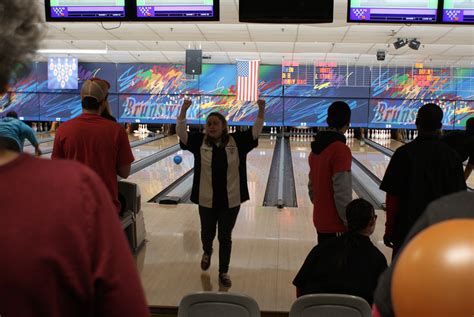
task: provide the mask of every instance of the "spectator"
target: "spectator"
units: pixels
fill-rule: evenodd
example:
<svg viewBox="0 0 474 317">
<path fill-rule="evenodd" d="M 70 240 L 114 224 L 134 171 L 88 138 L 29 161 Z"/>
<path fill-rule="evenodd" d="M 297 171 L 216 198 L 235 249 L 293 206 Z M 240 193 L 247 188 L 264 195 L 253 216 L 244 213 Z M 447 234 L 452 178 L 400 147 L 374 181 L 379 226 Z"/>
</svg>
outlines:
<svg viewBox="0 0 474 317">
<path fill-rule="evenodd" d="M 436 104 L 425 104 L 418 112 L 416 123 L 419 134 L 415 140 L 397 149 L 394 154 L 388 166 L 380 188 L 387 193 L 386 200 L 387 217 L 384 241 L 387 246 L 393 249 L 393 256 L 397 253 L 408 232 L 430 202 L 448 194 L 467 189 L 463 173 L 462 165 L 456 152 L 440 139 L 440 130 L 442 126 L 443 111 Z"/>
<path fill-rule="evenodd" d="M 419 233 L 430 226 L 446 220 L 457 219 L 470 219 L 474 218 L 474 211 L 472 206 L 474 206 L 474 193 L 468 192 L 459 192 L 441 198 L 431 203 L 413 226 L 411 230 L 407 236 L 403 245 L 400 249 L 400 253 L 407 244 Z M 391 317 L 395 317 L 392 305 L 391 294 L 391 283 L 394 265 L 396 265 L 397 257 L 395 257 L 391 265 L 381 276 L 378 283 L 374 297 L 374 316 Z"/>
<path fill-rule="evenodd" d="M 67 159 L 79 161 L 93 169 L 102 179 L 109 191 L 118 212 L 120 211 L 120 203 L 118 197 L 118 190 L 117 175 L 126 179 L 130 174 L 131 164 L 134 160 L 126 131 L 117 123 L 105 118 L 100 115 L 107 105 L 108 87 L 107 82 L 96 78 L 84 82 L 81 91 L 83 113 L 78 117 L 68 121 L 61 125 L 56 134 L 52 155 L 52 159 Z"/>
<path fill-rule="evenodd" d="M 336 236 L 340 236 L 347 231 L 347 223 L 345 211 L 347 205 L 352 199 L 352 180 L 351 171 L 352 155 L 350 150 L 346 143 L 346 139 L 344 135 L 350 125 L 351 112 L 350 107 L 344 102 L 338 101 L 329 106 L 327 121 L 329 128 L 327 131 L 319 132 L 311 144 L 312 151 L 309 157 L 309 164 L 310 168 L 308 188 L 310 197 L 313 204 L 313 220 L 317 233 L 319 243 Z"/>
<path fill-rule="evenodd" d="M 466 131 L 455 131 L 450 133 L 446 135 L 443 139 L 449 145 L 458 153 L 462 161 L 467 161 L 466 167 L 464 173 L 465 180 L 467 181 L 471 174 L 474 167 L 474 116 L 466 121 Z"/>
<path fill-rule="evenodd" d="M 150 316 L 137 272 L 120 224 L 115 213 L 115 208 L 101 180 L 87 167 L 74 162 L 42 160 L 11 150 L 0 142 L 0 209 L 2 213 L 2 229 L 0 233 L 0 248 L 2 252 L 2 261 L 0 273 L 0 316 L 57 317 L 61 316 L 76 317 L 106 316 L 110 317 L 129 316 L 139 317 Z M 37 49 L 43 27 L 40 22 L 39 11 L 36 0 L 0 0 L 0 93 L 4 92 L 15 65 L 27 63 Z"/>
<path fill-rule="evenodd" d="M 373 206 L 368 202 L 362 199 L 356 199 L 347 206 L 347 218 L 349 231 L 342 236 L 330 239 L 315 246 L 309 254 L 293 282 L 297 289 L 297 296 L 319 293 L 349 294 L 363 298 L 372 305 L 374 291 L 380 274 L 387 268 L 387 262 L 384 256 L 370 240 L 370 236 L 375 231 L 376 217 Z"/>
</svg>

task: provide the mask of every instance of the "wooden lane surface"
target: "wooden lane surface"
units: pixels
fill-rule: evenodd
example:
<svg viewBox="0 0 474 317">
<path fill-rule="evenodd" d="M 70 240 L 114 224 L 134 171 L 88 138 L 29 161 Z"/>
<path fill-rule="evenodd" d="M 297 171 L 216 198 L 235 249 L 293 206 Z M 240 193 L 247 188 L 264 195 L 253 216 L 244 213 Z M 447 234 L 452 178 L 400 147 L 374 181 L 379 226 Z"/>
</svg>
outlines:
<svg viewBox="0 0 474 317">
<path fill-rule="evenodd" d="M 288 312 L 295 299 L 295 291 L 292 281 L 308 253 L 316 243 L 316 232 L 312 222 L 312 207 L 308 201 L 297 208 L 288 208 L 260 207 L 268 177 L 266 170 L 271 166 L 271 153 L 261 154 L 257 151 L 274 151 L 269 141 L 260 141 L 260 147 L 251 152 L 248 159 L 249 182 L 255 182 L 255 189 L 250 194 L 253 198 L 242 206 L 233 234 L 233 247 L 230 271 L 233 285 L 230 291 L 246 294 L 256 299 L 262 311 L 279 311 Z M 201 272 L 200 259 L 202 254 L 200 238 L 200 226 L 197 206 L 192 205 L 165 206 L 145 203 L 143 207 L 145 216 L 148 242 L 136 259 L 149 304 L 153 306 L 177 306 L 184 295 L 192 292 L 222 290 L 218 283 L 218 243 L 216 238 L 214 245 L 214 251 L 209 272 Z M 307 158 L 300 157 L 301 153 L 309 152 L 308 145 L 296 144 L 292 149 L 295 177 L 295 183 L 301 196 L 308 197 L 304 187 L 307 181 Z M 377 211 L 378 216 L 376 231 L 372 237 L 375 244 L 381 248 L 385 217 L 383 212 Z M 384 253 L 389 254 L 385 247 Z"/>
<path fill-rule="evenodd" d="M 133 182 L 139 185 L 141 191 L 142 203 L 146 202 L 187 172 L 191 168 L 193 167 L 194 161 L 193 155 L 189 152 L 180 150 L 177 154 L 181 156 L 183 160 L 181 164 L 177 165 L 174 163 L 173 158 L 176 155 L 171 155 L 152 165 L 130 176 L 127 181 Z M 161 141 L 160 149 L 164 149 L 178 143 L 176 137 L 167 137 Z"/>
</svg>

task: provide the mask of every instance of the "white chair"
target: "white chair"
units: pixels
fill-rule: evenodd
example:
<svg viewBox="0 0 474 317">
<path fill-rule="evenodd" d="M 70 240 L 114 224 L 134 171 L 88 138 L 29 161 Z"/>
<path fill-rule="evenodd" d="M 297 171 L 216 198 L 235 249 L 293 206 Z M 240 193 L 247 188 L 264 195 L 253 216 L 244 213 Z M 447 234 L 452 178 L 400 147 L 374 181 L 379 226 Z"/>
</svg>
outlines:
<svg viewBox="0 0 474 317">
<path fill-rule="evenodd" d="M 371 309 L 368 303 L 364 299 L 355 296 L 338 294 L 313 294 L 309 295 L 306 295 L 299 298 L 294 302 L 289 313 L 289 317 L 371 317 Z"/>
<path fill-rule="evenodd" d="M 178 310 L 178 317 L 250 317 L 260 317 L 260 310 L 256 301 L 249 296 L 224 292 L 200 292 L 187 295 L 181 300 Z"/>
</svg>

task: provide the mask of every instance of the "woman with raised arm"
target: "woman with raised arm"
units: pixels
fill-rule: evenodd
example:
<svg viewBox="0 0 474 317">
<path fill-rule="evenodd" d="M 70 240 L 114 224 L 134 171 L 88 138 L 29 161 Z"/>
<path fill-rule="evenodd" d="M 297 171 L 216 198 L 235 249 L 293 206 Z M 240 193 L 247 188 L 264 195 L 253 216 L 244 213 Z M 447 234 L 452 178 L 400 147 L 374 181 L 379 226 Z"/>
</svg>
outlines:
<svg viewBox="0 0 474 317">
<path fill-rule="evenodd" d="M 252 128 L 242 132 L 229 133 L 226 118 L 218 112 L 212 112 L 207 118 L 205 126 L 205 133 L 188 133 L 186 127 L 186 112 L 192 104 L 191 100 L 185 99 L 177 120 L 177 133 L 180 138 L 181 148 L 192 152 L 194 156 L 194 174 L 191 201 L 199 205 L 199 212 L 201 224 L 201 239 L 204 251 L 201 262 L 201 269 L 205 271 L 210 267 L 213 250 L 213 243 L 216 233 L 216 225 L 218 229 L 219 251 L 219 281 L 222 286 L 229 288 L 232 284 L 228 273 L 229 267 L 232 243 L 231 237 L 241 204 L 249 199 L 249 194 L 247 185 L 246 164 L 247 153 L 258 146 L 258 137 L 263 127 L 265 107 L 265 101 L 258 100 L 258 112 L 257 117 Z"/>
</svg>

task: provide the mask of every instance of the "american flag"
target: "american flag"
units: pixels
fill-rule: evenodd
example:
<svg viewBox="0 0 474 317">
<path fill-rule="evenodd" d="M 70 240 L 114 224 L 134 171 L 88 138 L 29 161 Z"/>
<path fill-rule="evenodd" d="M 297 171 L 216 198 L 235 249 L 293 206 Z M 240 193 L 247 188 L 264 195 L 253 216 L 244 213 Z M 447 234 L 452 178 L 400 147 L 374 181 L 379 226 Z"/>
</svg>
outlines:
<svg viewBox="0 0 474 317">
<path fill-rule="evenodd" d="M 237 60 L 237 101 L 254 101 L 258 100 L 258 93 L 259 71 L 259 60 Z"/>
</svg>

